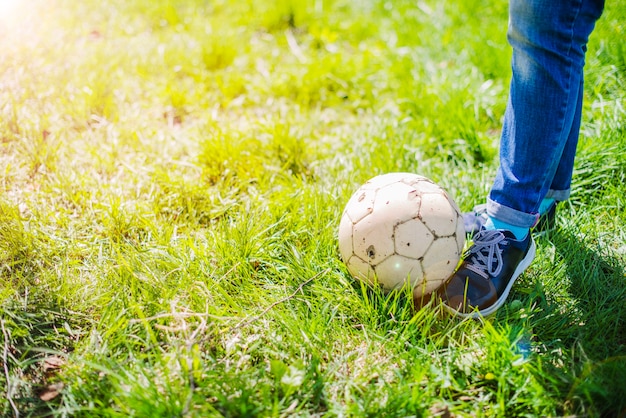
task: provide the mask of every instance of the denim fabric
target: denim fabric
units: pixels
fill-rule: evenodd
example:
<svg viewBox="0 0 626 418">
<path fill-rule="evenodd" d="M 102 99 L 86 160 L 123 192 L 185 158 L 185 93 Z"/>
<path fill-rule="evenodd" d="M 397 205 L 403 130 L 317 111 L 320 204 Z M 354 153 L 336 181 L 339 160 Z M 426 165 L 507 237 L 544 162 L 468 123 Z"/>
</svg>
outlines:
<svg viewBox="0 0 626 418">
<path fill-rule="evenodd" d="M 572 174 L 581 121 L 583 90 L 583 72 L 587 40 L 604 8 L 604 0 L 510 0 L 508 40 L 513 49 L 512 64 L 512 76 L 500 147 L 500 165 L 487 201 L 487 211 L 490 216 L 507 223 L 522 227 L 532 227 L 537 220 L 539 205 L 544 197 L 550 197 L 560 201 L 569 197 Z"/>
</svg>

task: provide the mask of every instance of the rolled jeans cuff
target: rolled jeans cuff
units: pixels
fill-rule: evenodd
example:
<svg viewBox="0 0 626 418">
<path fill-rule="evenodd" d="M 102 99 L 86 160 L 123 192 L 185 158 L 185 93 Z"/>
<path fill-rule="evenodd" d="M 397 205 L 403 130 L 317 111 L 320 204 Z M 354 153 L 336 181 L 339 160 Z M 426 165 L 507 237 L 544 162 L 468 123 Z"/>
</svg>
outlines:
<svg viewBox="0 0 626 418">
<path fill-rule="evenodd" d="M 523 212 L 517 210 L 500 204 L 487 197 L 487 214 L 491 217 L 495 218 L 501 221 L 518 227 L 529 228 L 533 227 L 536 223 L 539 217 L 538 213 L 531 214 Z"/>
<path fill-rule="evenodd" d="M 551 198 L 557 201 L 561 202 L 569 199 L 570 195 L 571 189 L 561 190 L 556 190 L 550 189 L 547 193 L 545 197 L 547 198 Z"/>
</svg>

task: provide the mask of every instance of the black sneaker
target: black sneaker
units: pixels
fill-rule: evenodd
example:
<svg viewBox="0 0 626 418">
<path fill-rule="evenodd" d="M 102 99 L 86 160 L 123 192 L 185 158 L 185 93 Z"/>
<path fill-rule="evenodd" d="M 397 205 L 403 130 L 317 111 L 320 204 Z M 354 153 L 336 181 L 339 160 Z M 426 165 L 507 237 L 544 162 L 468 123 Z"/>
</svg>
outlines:
<svg viewBox="0 0 626 418">
<path fill-rule="evenodd" d="M 482 230 L 474 236 L 474 241 L 471 247 L 465 252 L 463 261 L 451 278 L 440 288 L 438 292 L 444 303 L 444 307 L 453 314 L 463 317 L 474 317 L 487 316 L 493 313 L 504 304 L 514 282 L 531 263 L 535 256 L 536 248 L 530 232 L 524 240 L 516 240 L 511 231 L 499 230 Z"/>
<path fill-rule="evenodd" d="M 472 211 L 463 213 L 464 224 L 466 234 L 470 236 L 477 234 L 488 219 L 486 204 L 475 205 Z M 556 211 L 557 203 L 555 200 L 547 211 L 540 216 L 535 226 L 530 230 L 536 235 L 542 235 L 554 229 L 556 224 Z"/>
</svg>

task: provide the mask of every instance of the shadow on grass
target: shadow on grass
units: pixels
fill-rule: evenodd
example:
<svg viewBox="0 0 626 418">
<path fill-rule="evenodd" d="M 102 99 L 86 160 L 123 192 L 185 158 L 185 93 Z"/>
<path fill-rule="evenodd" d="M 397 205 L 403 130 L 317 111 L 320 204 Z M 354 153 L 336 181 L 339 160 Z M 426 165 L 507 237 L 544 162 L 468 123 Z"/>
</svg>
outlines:
<svg viewBox="0 0 626 418">
<path fill-rule="evenodd" d="M 57 374 L 64 364 L 66 355 L 73 350 L 79 336 L 80 330 L 89 320 L 85 317 L 69 311 L 48 298 L 44 292 L 36 291 L 21 300 L 15 298 L 5 300 L 0 315 L 2 325 L 1 344 L 5 374 L 0 382 L 10 386 L 6 391 L 7 403 L 5 412 L 0 407 L 0 414 L 10 411 L 17 415 L 16 409 L 27 416 L 49 416 L 61 401 L 59 379 Z"/>
<path fill-rule="evenodd" d="M 587 414 L 616 417 L 626 417 L 626 386 L 622 384 L 626 379 L 626 272 L 622 263 L 608 251 L 598 246 L 594 242 L 567 229 L 558 229 L 545 238 L 554 245 L 554 265 L 561 263 L 563 269 L 557 276 L 563 279 L 564 288 L 558 289 L 558 280 L 552 285 L 556 297 L 547 297 L 542 287 L 535 296 L 542 300 L 538 303 L 541 309 L 532 320 L 534 332 L 538 341 L 545 345 L 548 357 L 557 352 L 569 352 L 562 359 L 569 360 L 569 364 L 559 364 L 559 356 L 554 356 L 558 361 L 552 362 L 554 377 L 561 375 L 561 384 L 568 382 L 563 386 L 569 386 L 567 395 L 566 408 Z"/>
</svg>

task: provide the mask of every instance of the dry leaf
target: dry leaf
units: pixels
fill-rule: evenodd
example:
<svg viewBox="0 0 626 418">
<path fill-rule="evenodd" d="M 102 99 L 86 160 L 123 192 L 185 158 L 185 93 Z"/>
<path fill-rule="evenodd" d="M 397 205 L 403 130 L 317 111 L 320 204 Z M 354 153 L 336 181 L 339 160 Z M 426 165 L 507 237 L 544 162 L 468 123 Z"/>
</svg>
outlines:
<svg viewBox="0 0 626 418">
<path fill-rule="evenodd" d="M 57 356 L 50 356 L 46 358 L 45 358 L 43 362 L 43 368 L 44 372 L 49 373 L 47 372 L 52 372 L 59 369 L 65 364 L 65 360 L 61 357 Z"/>
<path fill-rule="evenodd" d="M 52 400 L 58 396 L 63 388 L 65 384 L 58 382 L 60 383 L 55 383 L 47 386 L 39 393 L 39 397 L 42 401 L 47 402 Z"/>
</svg>

